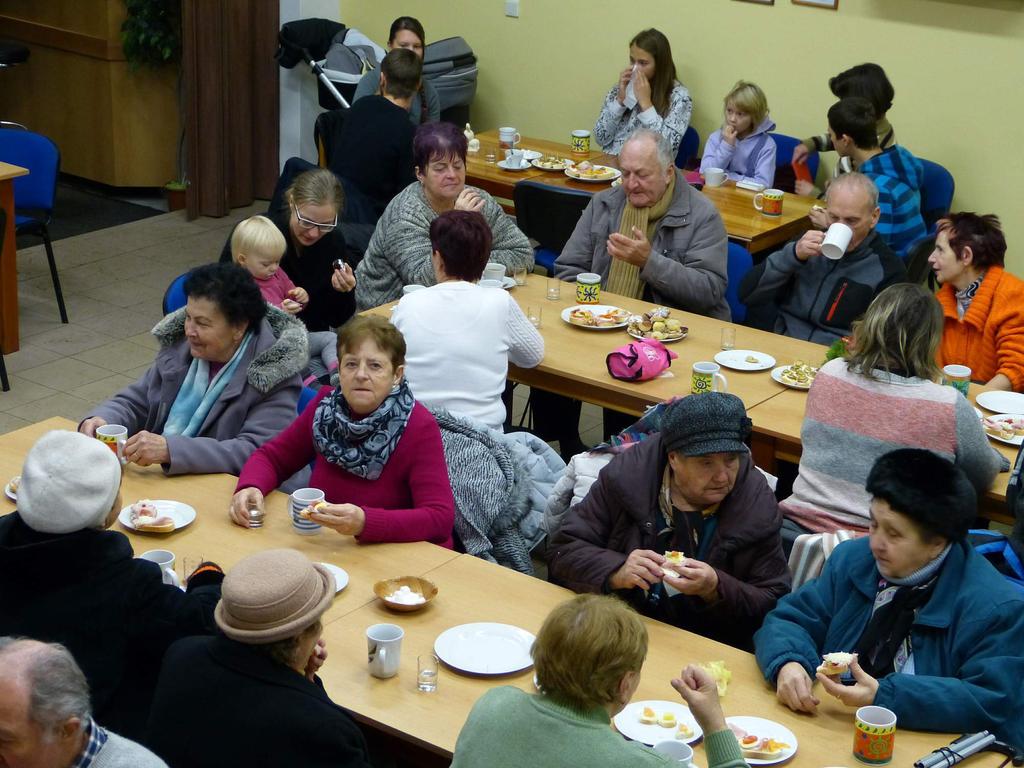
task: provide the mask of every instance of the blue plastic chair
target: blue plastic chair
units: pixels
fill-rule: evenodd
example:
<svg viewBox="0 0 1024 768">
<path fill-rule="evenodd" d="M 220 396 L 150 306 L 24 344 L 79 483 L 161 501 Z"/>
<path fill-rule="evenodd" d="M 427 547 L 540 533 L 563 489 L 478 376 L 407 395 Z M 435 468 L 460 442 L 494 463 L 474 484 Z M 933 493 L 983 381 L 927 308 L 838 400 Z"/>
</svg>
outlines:
<svg viewBox="0 0 1024 768">
<path fill-rule="evenodd" d="M 797 145 L 801 143 L 800 139 L 787 135 L 773 132 L 769 134 L 775 142 L 776 146 L 776 168 L 791 165 L 794 151 Z M 812 179 L 816 178 L 820 159 L 819 154 L 815 151 L 811 151 L 807 158 L 807 163 Z"/>
<path fill-rule="evenodd" d="M 676 167 L 683 169 L 691 169 L 697 167 L 697 159 L 700 143 L 700 135 L 692 125 L 687 128 L 680 145 L 675 160 Z"/>
<path fill-rule="evenodd" d="M 297 413 L 301 414 L 312 400 L 317 396 L 319 390 L 303 385 L 297 405 Z"/>
<path fill-rule="evenodd" d="M 185 272 L 174 279 L 170 284 L 165 292 L 162 303 L 162 308 L 164 315 L 169 314 L 186 305 L 187 299 L 184 289 L 184 283 L 190 272 Z"/>
<path fill-rule="evenodd" d="M 937 221 L 950 212 L 955 189 L 955 181 L 951 173 L 943 165 L 918 157 L 924 168 L 924 176 L 921 191 L 921 213 L 930 234 L 935 234 Z"/>
<path fill-rule="evenodd" d="M 27 168 L 31 173 L 14 179 L 15 215 L 15 234 L 40 237 L 43 241 L 62 323 L 69 323 L 52 247 L 48 226 L 51 220 L 55 201 L 56 187 L 60 164 L 60 153 L 53 141 L 42 135 L 31 131 L 8 128 L 0 131 L 0 161 Z"/>
<path fill-rule="evenodd" d="M 747 314 L 746 305 L 741 302 L 738 295 L 739 285 L 743 278 L 753 267 L 753 261 L 752 256 L 746 248 L 736 243 L 730 241 L 728 245 L 727 268 L 727 280 L 726 299 L 730 307 L 733 323 L 742 323 Z"/>
<path fill-rule="evenodd" d="M 592 198 L 591 193 L 550 186 L 536 181 L 523 181 L 516 184 L 513 193 L 517 225 L 522 232 L 539 243 L 535 251 L 535 264 L 544 267 L 551 276 L 554 272 L 554 263 L 574 230 L 580 217 Z"/>
</svg>

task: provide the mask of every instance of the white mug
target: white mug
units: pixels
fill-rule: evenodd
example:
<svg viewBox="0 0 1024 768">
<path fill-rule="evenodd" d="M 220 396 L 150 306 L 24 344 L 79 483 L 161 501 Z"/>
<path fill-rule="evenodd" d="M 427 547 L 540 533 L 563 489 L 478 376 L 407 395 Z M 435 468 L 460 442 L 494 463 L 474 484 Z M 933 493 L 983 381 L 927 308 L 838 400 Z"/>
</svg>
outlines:
<svg viewBox="0 0 1024 768">
<path fill-rule="evenodd" d="M 498 262 L 488 262 L 485 266 L 482 275 L 483 279 L 495 280 L 502 282 L 506 273 L 505 265 Z"/>
<path fill-rule="evenodd" d="M 520 142 L 521 136 L 514 127 L 500 127 L 498 132 L 499 134 L 499 146 L 504 149 L 510 149 Z"/>
<path fill-rule="evenodd" d="M 368 661 L 370 674 L 379 678 L 389 678 L 398 674 L 400 663 L 401 642 L 405 632 L 398 625 L 383 623 L 370 626 L 366 631 L 368 654 Z"/>
<path fill-rule="evenodd" d="M 290 513 L 294 532 L 303 535 L 310 535 L 317 534 L 322 530 L 322 526 L 313 521 L 301 516 L 301 512 L 308 507 L 325 500 L 325 495 L 323 491 L 315 488 L 299 488 L 290 495 Z"/>
<path fill-rule="evenodd" d="M 174 586 L 180 586 L 180 579 L 174 570 L 175 556 L 171 551 L 158 549 L 156 550 L 150 550 L 140 555 L 139 559 L 150 561 L 158 565 L 161 569 L 163 583 Z"/>
<path fill-rule="evenodd" d="M 509 149 L 505 151 L 506 165 L 510 168 L 515 168 L 520 169 L 526 167 L 527 164 L 525 160 L 523 150 L 517 149 Z"/>
<path fill-rule="evenodd" d="M 829 227 L 821 246 L 821 251 L 822 255 L 831 260 L 838 260 L 845 254 L 853 235 L 852 229 L 848 226 L 840 222 L 836 222 Z"/>
<path fill-rule="evenodd" d="M 500 289 L 503 288 L 503 281 L 499 280 L 489 279 L 486 278 L 479 281 L 478 285 L 482 287 L 487 287 Z"/>
<path fill-rule="evenodd" d="M 656 743 L 653 747 L 654 751 L 665 755 L 671 759 L 677 761 L 685 768 L 691 768 L 694 754 L 693 750 L 689 745 L 684 742 L 676 740 L 666 740 Z"/>
<path fill-rule="evenodd" d="M 724 375 L 720 373 L 721 367 L 715 362 L 697 362 L 692 365 L 691 394 L 699 394 L 707 392 L 727 392 L 727 381 Z"/>
<path fill-rule="evenodd" d="M 708 167 L 703 173 L 705 185 L 709 187 L 717 187 L 722 185 L 726 179 L 726 173 L 722 168 Z"/>
</svg>

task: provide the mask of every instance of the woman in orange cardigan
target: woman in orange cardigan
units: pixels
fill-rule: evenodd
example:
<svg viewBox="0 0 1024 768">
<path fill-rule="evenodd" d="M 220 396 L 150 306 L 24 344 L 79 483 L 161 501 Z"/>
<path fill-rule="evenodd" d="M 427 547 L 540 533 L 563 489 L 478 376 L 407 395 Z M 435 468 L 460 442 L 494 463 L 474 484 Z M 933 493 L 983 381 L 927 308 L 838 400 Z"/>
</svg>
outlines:
<svg viewBox="0 0 1024 768">
<path fill-rule="evenodd" d="M 972 379 L 997 389 L 1020 391 L 1024 388 L 1024 282 L 1004 270 L 1006 241 L 998 218 L 993 214 L 954 213 L 939 222 L 935 248 L 928 260 L 942 286 L 936 296 L 944 311 L 944 328 L 939 354 L 941 365 L 960 364 L 972 368 Z"/>
</svg>

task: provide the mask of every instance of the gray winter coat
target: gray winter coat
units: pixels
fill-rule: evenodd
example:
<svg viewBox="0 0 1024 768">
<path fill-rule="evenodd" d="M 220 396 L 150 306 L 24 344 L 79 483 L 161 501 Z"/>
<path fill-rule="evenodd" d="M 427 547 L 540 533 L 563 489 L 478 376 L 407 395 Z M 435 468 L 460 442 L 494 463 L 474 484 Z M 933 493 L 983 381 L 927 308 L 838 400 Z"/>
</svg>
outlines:
<svg viewBox="0 0 1024 768">
<path fill-rule="evenodd" d="M 237 475 L 248 458 L 257 448 L 287 426 L 295 417 L 301 382 L 298 374 L 308 361 L 308 336 L 303 324 L 277 308 L 268 307 L 267 315 L 258 329 L 258 333 L 217 402 L 210 411 L 197 437 L 166 436 L 170 459 L 163 467 L 166 474 L 227 473 Z M 129 436 L 143 430 L 160 434 L 192 360 L 188 344 L 184 337 L 185 311 L 183 307 L 162 320 L 151 330 L 161 345 L 153 365 L 139 380 L 97 407 L 87 418 L 98 416 L 110 423 L 127 426 Z"/>
<path fill-rule="evenodd" d="M 727 284 L 727 234 L 720 215 L 714 205 L 686 182 L 677 170 L 672 202 L 667 212 L 658 223 L 652 242 L 651 254 L 639 277 L 645 284 L 643 300 L 723 320 L 731 320 L 731 314 L 725 295 Z M 609 236 L 618 231 L 626 200 L 624 189 L 620 186 L 596 194 L 583 213 L 573 233 L 555 263 L 555 277 L 568 281 L 584 271 L 601 274 L 603 285 L 607 282 L 611 261 L 605 245 Z"/>
</svg>

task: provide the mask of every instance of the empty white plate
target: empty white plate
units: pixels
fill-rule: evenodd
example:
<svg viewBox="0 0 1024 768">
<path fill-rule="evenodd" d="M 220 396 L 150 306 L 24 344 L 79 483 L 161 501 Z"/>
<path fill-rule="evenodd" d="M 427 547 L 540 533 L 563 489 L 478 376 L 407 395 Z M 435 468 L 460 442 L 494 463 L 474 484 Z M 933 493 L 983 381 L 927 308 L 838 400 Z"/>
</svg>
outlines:
<svg viewBox="0 0 1024 768">
<path fill-rule="evenodd" d="M 717 353 L 714 357 L 714 361 L 727 368 L 743 371 L 756 371 L 767 370 L 775 366 L 776 362 L 775 358 L 768 354 L 751 350 L 739 350 L 735 349 Z"/>
<path fill-rule="evenodd" d="M 461 671 L 478 674 L 505 674 L 525 669 L 533 665 L 530 651 L 536 636 L 525 630 L 502 623 L 480 622 L 455 626 L 441 633 L 435 641 L 435 654 L 449 666 Z"/>
<path fill-rule="evenodd" d="M 979 394 L 976 398 L 977 404 L 990 411 L 1002 414 L 1009 414 L 1024 413 L 1024 394 L 1005 391 L 987 391 Z"/>
<path fill-rule="evenodd" d="M 325 562 L 318 563 L 331 572 L 335 580 L 336 589 L 336 593 L 338 593 L 344 589 L 349 583 L 349 576 L 345 570 L 333 564 Z"/>
<path fill-rule="evenodd" d="M 188 525 L 196 519 L 196 510 L 188 504 L 171 500 L 151 500 L 158 510 L 158 516 L 168 516 L 175 522 L 175 531 Z M 121 524 L 132 530 L 136 530 L 131 521 L 131 505 L 122 508 L 118 518 Z M 158 533 L 160 532 L 143 531 L 143 533 Z"/>
</svg>

